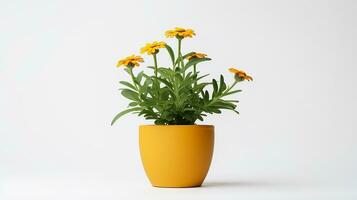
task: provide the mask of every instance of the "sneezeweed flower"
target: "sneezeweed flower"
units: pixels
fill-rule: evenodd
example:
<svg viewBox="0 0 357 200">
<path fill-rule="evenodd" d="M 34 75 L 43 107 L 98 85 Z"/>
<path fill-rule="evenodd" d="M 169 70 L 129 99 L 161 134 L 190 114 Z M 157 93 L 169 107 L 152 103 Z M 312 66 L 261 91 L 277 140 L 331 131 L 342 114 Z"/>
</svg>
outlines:
<svg viewBox="0 0 357 200">
<path fill-rule="evenodd" d="M 190 60 L 194 58 L 205 58 L 207 55 L 203 53 L 198 53 L 194 52 L 194 53 L 186 58 L 189 60 Z"/>
<path fill-rule="evenodd" d="M 194 31 L 195 30 L 190 29 L 186 29 L 178 27 L 174 28 L 176 29 L 166 31 L 165 34 L 166 37 L 170 38 L 175 37 L 179 39 L 182 39 L 188 37 L 192 38 L 192 37 L 196 35 Z"/>
<path fill-rule="evenodd" d="M 140 63 L 144 62 L 143 58 L 141 56 L 137 56 L 134 54 L 118 61 L 117 66 L 118 67 L 122 66 L 129 67 L 139 66 L 140 64 Z"/>
<path fill-rule="evenodd" d="M 152 43 L 148 43 L 143 47 L 141 49 L 141 54 L 147 53 L 149 55 L 156 54 L 158 53 L 160 48 L 165 48 L 166 44 L 165 42 L 159 41 L 155 41 Z"/>
<path fill-rule="evenodd" d="M 235 77 L 239 79 L 240 80 L 244 80 L 251 81 L 254 79 L 251 76 L 247 75 L 244 71 L 233 68 L 230 68 L 229 70 L 230 72 L 235 74 Z"/>
</svg>

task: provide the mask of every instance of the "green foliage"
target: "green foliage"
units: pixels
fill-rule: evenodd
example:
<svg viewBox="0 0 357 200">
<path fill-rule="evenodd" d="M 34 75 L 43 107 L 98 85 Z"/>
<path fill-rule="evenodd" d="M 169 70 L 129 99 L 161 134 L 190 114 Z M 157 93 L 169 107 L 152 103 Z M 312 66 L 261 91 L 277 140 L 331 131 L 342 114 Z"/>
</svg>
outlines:
<svg viewBox="0 0 357 200">
<path fill-rule="evenodd" d="M 214 79 L 206 83 L 202 80 L 209 74 L 203 75 L 197 69 L 198 65 L 211 59 L 206 57 L 202 58 L 191 58 L 190 60 L 186 59 L 196 53 L 192 52 L 182 56 L 180 53 L 175 54 L 172 48 L 166 44 L 166 49 L 170 57 L 172 63 L 172 67 L 158 67 L 156 61 L 154 66 L 147 67 L 153 70 L 155 75 L 150 76 L 140 72 L 135 76 L 133 73 L 133 67 L 126 67 L 127 73 L 131 76 L 132 82 L 121 81 L 119 83 L 124 87 L 120 89 L 122 95 L 130 101 L 128 108 L 115 116 L 111 124 L 113 124 L 122 116 L 128 113 L 135 113 L 139 116 L 143 116 L 145 119 L 154 120 L 154 124 L 167 125 L 190 125 L 195 124 L 198 120 L 203 121 L 207 114 L 218 114 L 224 109 L 233 111 L 237 113 L 236 108 L 237 100 L 225 100 L 226 97 L 241 91 L 242 90 L 233 90 L 234 86 L 244 79 L 231 79 L 235 82 L 228 87 L 222 74 L 218 80 Z M 182 52 L 179 48 L 178 52 Z"/>
</svg>

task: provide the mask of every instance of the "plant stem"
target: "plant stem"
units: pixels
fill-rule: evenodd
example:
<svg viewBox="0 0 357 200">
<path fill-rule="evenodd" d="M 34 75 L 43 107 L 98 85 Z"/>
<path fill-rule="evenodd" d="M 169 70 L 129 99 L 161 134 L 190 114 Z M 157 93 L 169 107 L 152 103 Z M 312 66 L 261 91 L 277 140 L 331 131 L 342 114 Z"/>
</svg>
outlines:
<svg viewBox="0 0 357 200">
<path fill-rule="evenodd" d="M 157 74 L 157 66 L 158 68 L 157 63 L 157 59 L 156 54 L 157 53 L 153 54 L 154 61 L 154 65 L 155 69 L 154 68 L 155 77 L 157 78 L 158 77 Z"/>
<path fill-rule="evenodd" d="M 181 50 L 181 43 L 182 39 L 178 39 L 178 57 L 180 62 L 178 63 L 179 65 L 182 59 Z M 174 72 L 175 70 L 175 65 L 174 67 Z"/>
<path fill-rule="evenodd" d="M 137 91 L 138 89 L 138 87 L 136 82 L 135 77 L 133 73 L 133 72 L 132 68 L 134 67 L 129 67 L 130 76 L 131 76 L 133 82 L 136 89 Z"/>
<path fill-rule="evenodd" d="M 154 84 L 157 95 L 159 94 L 159 91 L 158 90 L 160 86 L 160 84 L 157 78 L 158 78 L 158 71 L 157 73 L 158 69 L 157 58 L 156 54 L 158 53 L 154 53 L 153 55 L 154 61 L 154 73 L 156 78 Z"/>
<path fill-rule="evenodd" d="M 229 92 L 238 82 L 239 81 L 235 81 L 232 85 L 233 86 L 229 87 L 229 89 L 225 92 L 223 93 L 225 94 Z M 223 94 L 223 96 L 224 96 L 224 95 Z"/>
<path fill-rule="evenodd" d="M 194 64 L 193 67 L 193 73 L 196 74 L 196 64 Z M 194 83 L 194 87 L 198 86 L 197 85 L 197 79 Z"/>
<path fill-rule="evenodd" d="M 179 98 L 178 91 L 178 87 L 176 79 L 176 76 L 174 76 L 173 79 L 173 86 L 174 86 L 173 88 L 175 96 L 175 104 L 177 110 Z M 181 52 L 181 43 L 182 39 L 178 38 L 177 37 L 178 41 L 178 64 L 177 62 L 178 67 L 180 67 L 181 59 L 182 59 Z M 176 70 L 176 63 L 174 67 L 174 73 Z"/>
</svg>

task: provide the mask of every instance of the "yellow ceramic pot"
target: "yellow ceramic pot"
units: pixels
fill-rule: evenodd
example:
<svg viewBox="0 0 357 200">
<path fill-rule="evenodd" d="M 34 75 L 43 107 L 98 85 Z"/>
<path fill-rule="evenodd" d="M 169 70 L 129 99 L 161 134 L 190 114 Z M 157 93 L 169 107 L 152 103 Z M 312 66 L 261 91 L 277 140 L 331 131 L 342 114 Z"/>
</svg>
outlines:
<svg viewBox="0 0 357 200">
<path fill-rule="evenodd" d="M 147 176 L 154 187 L 199 187 L 203 182 L 209 169 L 213 154 L 214 140 L 214 126 L 208 125 L 142 125 L 139 129 L 139 139 L 141 159 Z"/>
</svg>

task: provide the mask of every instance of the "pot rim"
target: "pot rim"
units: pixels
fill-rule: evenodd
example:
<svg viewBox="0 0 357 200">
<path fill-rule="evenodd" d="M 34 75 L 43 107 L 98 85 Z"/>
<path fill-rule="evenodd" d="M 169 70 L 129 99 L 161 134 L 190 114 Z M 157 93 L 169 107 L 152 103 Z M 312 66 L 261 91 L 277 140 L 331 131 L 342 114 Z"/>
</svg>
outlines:
<svg viewBox="0 0 357 200">
<path fill-rule="evenodd" d="M 214 125 L 195 125 L 197 124 L 191 125 L 159 125 L 149 124 L 145 124 L 143 125 L 139 125 L 139 127 L 214 127 Z"/>
</svg>

